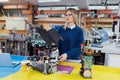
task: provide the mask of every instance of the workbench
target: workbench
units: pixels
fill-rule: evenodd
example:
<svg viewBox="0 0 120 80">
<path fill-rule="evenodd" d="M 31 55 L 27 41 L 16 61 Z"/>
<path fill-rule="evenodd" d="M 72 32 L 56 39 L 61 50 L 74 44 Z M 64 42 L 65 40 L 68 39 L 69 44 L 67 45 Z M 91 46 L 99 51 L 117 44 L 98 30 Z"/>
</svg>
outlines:
<svg viewBox="0 0 120 80">
<path fill-rule="evenodd" d="M 85 79 L 81 76 L 79 74 L 79 70 L 80 72 L 81 65 L 80 63 L 66 62 L 59 62 L 59 65 L 73 67 L 73 69 L 71 73 L 70 74 L 62 72 L 58 72 L 51 74 L 46 75 L 37 71 L 36 71 L 32 69 L 31 68 L 25 71 L 22 71 L 20 66 L 19 69 L 13 73 L 1 78 L 0 79 L 1 80 L 87 80 Z M 90 79 L 86 79 L 89 80 L 107 80 L 105 79 L 110 80 L 120 80 L 120 68 L 109 67 L 107 66 L 93 65 L 92 68 L 92 78 Z M 1 74 L 5 74 L 3 73 L 5 72 L 1 73 L 1 70 L 0 72 Z M 16 59 L 18 59 L 18 55 L 17 57 Z M 15 56 L 13 57 L 15 58 Z M 22 61 L 22 58 L 21 59 Z"/>
<path fill-rule="evenodd" d="M 111 43 L 107 45 L 102 47 L 103 48 L 95 47 L 91 47 L 89 46 L 88 48 L 96 50 L 96 52 L 101 51 L 101 53 L 105 53 L 105 60 L 104 64 L 105 66 L 118 67 L 119 69 L 120 65 L 120 43 L 118 44 L 114 42 Z"/>
</svg>

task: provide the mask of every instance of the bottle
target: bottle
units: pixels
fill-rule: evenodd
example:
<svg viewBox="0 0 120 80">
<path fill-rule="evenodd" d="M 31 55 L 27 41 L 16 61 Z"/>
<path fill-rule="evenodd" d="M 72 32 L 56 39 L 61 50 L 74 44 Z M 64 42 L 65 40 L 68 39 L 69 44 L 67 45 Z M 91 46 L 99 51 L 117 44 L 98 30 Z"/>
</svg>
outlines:
<svg viewBox="0 0 120 80">
<path fill-rule="evenodd" d="M 24 72 L 27 71 L 27 67 L 25 59 L 24 61 L 21 61 L 21 67 L 20 71 Z"/>
</svg>

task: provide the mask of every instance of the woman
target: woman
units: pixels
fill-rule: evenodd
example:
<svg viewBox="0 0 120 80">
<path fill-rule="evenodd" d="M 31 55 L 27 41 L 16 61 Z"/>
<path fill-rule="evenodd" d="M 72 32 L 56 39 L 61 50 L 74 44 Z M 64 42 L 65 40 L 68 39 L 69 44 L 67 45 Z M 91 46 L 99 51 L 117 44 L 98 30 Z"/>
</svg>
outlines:
<svg viewBox="0 0 120 80">
<path fill-rule="evenodd" d="M 82 45 L 83 47 L 84 42 L 84 38 L 82 29 L 78 26 L 78 20 L 77 11 L 75 9 L 71 8 L 69 8 L 68 10 L 67 8 L 66 15 L 65 20 L 66 18 L 65 26 L 60 28 L 59 31 L 58 31 L 61 36 L 62 36 L 63 40 L 59 40 L 58 47 L 60 55 L 59 60 L 59 61 L 72 60 L 78 60 L 80 59 L 81 49 Z"/>
</svg>

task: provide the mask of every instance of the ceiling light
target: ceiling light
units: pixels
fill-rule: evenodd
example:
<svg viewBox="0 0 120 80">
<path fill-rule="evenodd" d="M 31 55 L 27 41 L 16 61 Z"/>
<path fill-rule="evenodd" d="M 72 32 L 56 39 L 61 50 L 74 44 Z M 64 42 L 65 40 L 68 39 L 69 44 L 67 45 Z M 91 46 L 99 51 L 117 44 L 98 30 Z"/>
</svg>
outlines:
<svg viewBox="0 0 120 80">
<path fill-rule="evenodd" d="M 101 9 L 105 9 L 107 7 L 103 6 L 89 6 L 89 9 L 91 10 L 98 9 L 96 10 Z"/>
<path fill-rule="evenodd" d="M 119 9 L 119 6 L 107 6 L 107 9 L 114 9 L 112 10 L 116 9 Z"/>
<path fill-rule="evenodd" d="M 62 0 L 38 0 L 38 2 L 60 2 Z"/>
<path fill-rule="evenodd" d="M 0 0 L 0 2 L 9 2 L 9 0 Z"/>
<path fill-rule="evenodd" d="M 114 10 L 115 9 L 119 9 L 118 6 L 89 6 L 89 9 L 92 10 L 98 9 L 96 10 L 103 9 L 109 9 Z"/>
</svg>

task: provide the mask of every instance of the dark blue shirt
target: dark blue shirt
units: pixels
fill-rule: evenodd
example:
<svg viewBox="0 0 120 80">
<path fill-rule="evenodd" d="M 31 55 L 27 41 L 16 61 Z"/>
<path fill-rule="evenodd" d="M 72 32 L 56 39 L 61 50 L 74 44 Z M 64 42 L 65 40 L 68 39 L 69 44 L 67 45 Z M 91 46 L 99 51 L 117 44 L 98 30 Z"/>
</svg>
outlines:
<svg viewBox="0 0 120 80">
<path fill-rule="evenodd" d="M 58 44 L 59 42 L 58 46 L 60 55 L 66 53 L 67 53 L 67 59 L 78 60 L 80 57 L 81 52 L 81 48 L 80 44 L 83 44 L 84 42 L 84 38 L 82 29 L 80 27 L 76 26 L 76 27 L 72 29 L 68 28 L 70 29 L 66 28 L 65 30 L 62 26 L 58 31 L 61 36 L 62 36 L 63 40 L 59 40 L 59 41 Z"/>
</svg>

